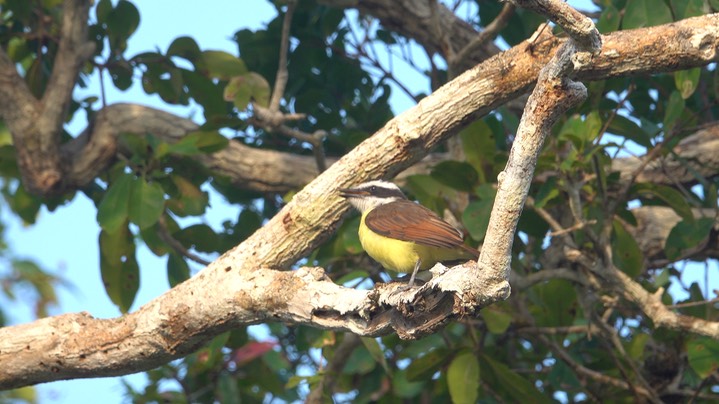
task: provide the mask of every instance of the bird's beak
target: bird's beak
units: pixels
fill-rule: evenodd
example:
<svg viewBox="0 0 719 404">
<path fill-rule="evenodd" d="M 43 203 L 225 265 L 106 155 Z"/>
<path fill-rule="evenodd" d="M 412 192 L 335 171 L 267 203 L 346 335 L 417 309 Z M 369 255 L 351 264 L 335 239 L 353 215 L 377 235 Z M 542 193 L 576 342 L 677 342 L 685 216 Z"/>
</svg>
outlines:
<svg viewBox="0 0 719 404">
<path fill-rule="evenodd" d="M 357 197 L 368 194 L 366 193 L 368 192 L 360 190 L 351 188 L 341 188 L 343 189 L 339 189 L 340 196 L 347 198 Z"/>
</svg>

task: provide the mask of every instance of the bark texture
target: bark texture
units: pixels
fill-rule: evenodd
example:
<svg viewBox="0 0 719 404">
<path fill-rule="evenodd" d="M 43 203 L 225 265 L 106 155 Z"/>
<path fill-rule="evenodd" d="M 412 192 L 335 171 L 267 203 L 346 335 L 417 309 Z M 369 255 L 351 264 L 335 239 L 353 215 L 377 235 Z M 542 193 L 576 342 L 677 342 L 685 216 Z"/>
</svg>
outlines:
<svg viewBox="0 0 719 404">
<path fill-rule="evenodd" d="M 542 143 L 557 116 L 583 97 L 583 87 L 573 80 L 596 80 L 685 69 L 716 62 L 719 45 L 719 15 L 707 15 L 657 27 L 615 33 L 600 38 L 575 12 L 560 16 L 554 8 L 540 8 L 569 30 L 572 39 L 559 39 L 547 33 L 499 54 L 489 45 L 475 56 L 482 62 L 445 85 L 395 119 L 319 175 L 313 157 L 254 149 L 235 142 L 221 152 L 197 158 L 199 162 L 241 187 L 262 192 L 278 192 L 305 187 L 260 230 L 188 280 L 130 314 L 114 319 L 95 319 L 86 313 L 66 314 L 0 330 L 0 390 L 53 380 L 128 374 L 152 368 L 190 353 L 218 334 L 238 326 L 274 321 L 347 331 L 372 337 L 396 331 L 402 338 L 416 338 L 435 331 L 449 321 L 478 312 L 481 308 L 508 297 L 511 242 Z M 285 270 L 330 237 L 349 209 L 335 190 L 371 179 L 391 178 L 419 161 L 435 147 L 478 118 L 534 88 L 506 170 L 501 174 L 495 212 L 479 263 L 442 270 L 423 287 L 405 292 L 390 284 L 368 291 L 343 288 L 331 282 L 320 267 Z M 118 134 L 151 132 L 167 141 L 175 141 L 198 128 L 191 121 L 143 106 L 122 104 L 105 106 L 82 134 L 67 143 L 59 142 L 64 117 L 78 71 L 91 52 L 85 25 L 72 22 L 87 21 L 89 0 L 66 1 L 59 55 L 46 93 L 40 101 L 32 96 L 4 51 L 0 51 L 0 114 L 12 133 L 25 186 L 37 195 L 51 195 L 81 188 L 102 173 L 118 155 Z M 661 294 L 652 294 L 613 265 L 610 253 L 589 257 L 568 239 L 561 247 L 561 264 L 579 266 L 583 277 L 562 267 L 551 273 L 601 291 L 609 290 L 633 303 L 660 326 L 685 330 L 719 339 L 719 324 L 676 314 L 661 303 Z M 437 2 L 338 2 L 327 0 L 328 5 L 353 6 L 449 58 L 463 49 L 477 33 Z M 703 129 L 677 146 L 677 156 L 689 157 L 707 178 L 716 175 L 717 164 L 706 148 L 718 146 L 716 126 Z M 657 181 L 696 180 L 676 156 L 652 161 L 640 174 Z M 651 260 L 661 260 L 657 249 L 667 228 L 658 229 L 640 244 Z M 637 235 L 660 220 L 669 223 L 667 216 L 652 216 L 656 211 L 638 214 Z M 641 167 L 635 158 L 617 162 L 615 169 L 632 174 Z M 512 279 L 519 289 L 541 281 L 544 275 Z M 716 240 L 709 240 L 696 255 L 716 253 Z M 550 4 L 567 12 L 563 1 Z M 556 232 L 566 231 L 557 223 L 552 223 Z M 597 234 L 598 246 L 607 241 Z"/>
</svg>

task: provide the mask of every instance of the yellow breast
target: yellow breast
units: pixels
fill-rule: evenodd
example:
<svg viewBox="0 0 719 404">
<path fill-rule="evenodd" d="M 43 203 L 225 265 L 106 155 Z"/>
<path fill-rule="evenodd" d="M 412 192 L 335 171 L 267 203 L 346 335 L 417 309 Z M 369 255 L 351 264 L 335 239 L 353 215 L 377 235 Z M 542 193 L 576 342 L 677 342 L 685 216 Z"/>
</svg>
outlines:
<svg viewBox="0 0 719 404">
<path fill-rule="evenodd" d="M 441 248 L 417 244 L 412 242 L 388 238 L 374 232 L 367 227 L 365 223 L 365 218 L 368 212 L 362 214 L 359 230 L 359 238 L 364 250 L 375 260 L 378 262 L 386 269 L 402 273 L 411 273 L 418 259 L 421 260 L 420 270 L 426 270 L 434 266 L 437 262 L 467 258 L 467 254 L 457 249 Z"/>
</svg>

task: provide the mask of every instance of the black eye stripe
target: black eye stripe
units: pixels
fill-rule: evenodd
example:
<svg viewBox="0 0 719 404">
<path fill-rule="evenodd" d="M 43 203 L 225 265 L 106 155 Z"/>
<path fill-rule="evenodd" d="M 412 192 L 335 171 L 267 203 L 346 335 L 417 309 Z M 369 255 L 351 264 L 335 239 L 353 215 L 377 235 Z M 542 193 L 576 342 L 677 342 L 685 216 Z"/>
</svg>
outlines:
<svg viewBox="0 0 719 404">
<path fill-rule="evenodd" d="M 400 190 L 374 186 L 370 186 L 368 190 L 370 195 L 382 198 L 387 198 L 394 197 L 403 199 L 407 198 Z"/>
</svg>

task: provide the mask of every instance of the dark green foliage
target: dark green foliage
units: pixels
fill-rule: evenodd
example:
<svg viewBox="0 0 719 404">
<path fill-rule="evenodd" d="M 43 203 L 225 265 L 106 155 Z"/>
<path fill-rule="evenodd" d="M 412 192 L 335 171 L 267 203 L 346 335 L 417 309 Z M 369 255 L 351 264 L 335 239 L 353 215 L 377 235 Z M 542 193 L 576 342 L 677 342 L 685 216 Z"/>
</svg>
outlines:
<svg viewBox="0 0 719 404">
<path fill-rule="evenodd" d="M 639 181 L 627 188 L 610 166 L 615 158 L 654 150 L 666 157 L 679 141 L 719 117 L 719 75 L 715 66 L 642 77 L 616 77 L 588 84 L 588 101 L 563 116 L 545 145 L 514 242 L 512 271 L 523 280 L 561 270 L 565 277 L 551 277 L 513 290 L 512 299 L 485 309 L 478 316 L 461 317 L 436 334 L 414 341 L 402 341 L 395 335 L 360 340 L 346 357 L 339 349 L 348 337 L 342 333 L 270 322 L 259 329 L 240 328 L 220 336 L 191 355 L 148 372 L 149 384 L 138 391 L 127 385 L 127 397 L 134 402 L 291 402 L 303 399 L 328 376 L 327 364 L 341 360 L 332 395 L 324 393 L 325 402 L 445 402 L 466 403 L 578 401 L 631 402 L 639 399 L 632 389 L 600 382 L 577 368 L 642 387 L 642 382 L 666 386 L 681 369 L 680 388 L 700 398 L 716 393 L 719 344 L 710 338 L 659 328 L 634 306 L 600 286 L 578 264 L 545 260 L 554 242 L 568 233 L 585 256 L 616 267 L 682 314 L 718 321 L 715 305 L 695 303 L 712 298 L 705 286 L 683 281 L 684 268 L 676 263 L 710 240 L 716 241 L 716 214 L 696 217 L 695 208 L 717 209 L 717 181 L 687 168 L 693 177 L 690 184 L 659 184 Z M 240 29 L 233 33 L 237 54 L 201 48 L 191 36 L 178 37 L 166 48 L 127 55 L 127 43 L 142 19 L 133 2 L 101 0 L 94 6 L 97 19 L 89 27 L 89 37 L 98 47 L 76 84 L 99 72 L 108 73 L 113 86 L 123 91 L 135 85 L 169 104 L 197 105 L 204 119 L 201 129 L 169 143 L 150 133 L 122 135 L 119 140 L 122 157 L 81 191 L 97 205 L 100 273 L 109 299 L 123 312 L 130 311 L 139 287 L 140 271 L 166 268 L 140 268 L 135 249 L 143 242 L 154 255 L 166 258 L 167 283 L 171 288 L 194 275 L 187 251 L 210 260 L 242 242 L 276 214 L 295 189 L 283 195 L 246 190 L 197 161 L 236 142 L 253 147 L 312 156 L 310 145 L 252 124 L 254 108 L 268 106 L 278 69 L 284 2 L 275 1 L 278 14 L 260 30 Z M 423 92 L 390 72 L 378 71 L 372 51 L 413 66 L 411 54 L 422 50 L 401 34 L 373 25 L 369 17 L 305 0 L 298 2 L 291 28 L 291 45 L 287 57 L 288 81 L 280 106 L 282 112 L 307 115 L 291 125 L 304 132 L 327 131 L 322 147 L 328 158 L 340 158 L 395 116 L 389 103 L 394 81 L 407 85 L 410 98 L 420 100 Z M 413 199 L 462 225 L 468 245 L 479 246 L 484 240 L 496 192 L 497 176 L 504 169 L 520 118 L 515 110 L 503 106 L 463 128 L 452 148 L 443 145 L 436 151 L 456 155 L 404 180 L 403 187 Z M 0 11 L 0 44 L 35 96 L 43 96 L 58 48 L 50 36 L 37 35 L 40 16 L 49 33 L 59 28 L 61 2 L 5 0 Z M 601 0 L 596 21 L 602 33 L 664 24 L 719 9 L 718 0 Z M 387 278 L 363 252 L 357 234 L 359 218 L 349 217 L 330 240 L 297 265 L 322 265 L 335 282 L 362 289 Z M 74 192 L 45 199 L 30 194 L 22 184 L 10 133 L 0 122 L 0 188 L 5 204 L 0 206 L 31 226 L 43 207 L 51 210 L 73 200 Z M 29 260 L 13 257 L 0 237 L 0 285 L 3 296 L 16 301 L 21 287 L 34 293 L 38 317 L 56 302 L 55 287 L 64 283 Z M 648 257 L 634 229 L 639 223 L 633 212 L 636 205 L 665 207 L 679 215 L 657 257 Z M 531 12 L 517 9 L 498 37 L 511 47 L 531 36 L 544 19 Z M 478 28 L 490 24 L 504 6 L 500 1 L 468 2 L 467 22 Z M 205 219 L 212 197 L 236 208 L 220 226 L 212 225 Z M 100 107 L 100 94 L 73 102 L 67 119 L 85 111 L 90 119 Z M 415 67 L 434 85 L 443 85 L 444 67 Z M 596 329 L 597 320 L 616 332 L 614 341 Z M 358 43 L 357 31 L 366 32 L 366 43 Z M 0 326 L 8 317 L 0 306 Z M 557 223 L 568 232 L 556 234 Z M 663 265 L 648 266 L 650 258 Z"/>
</svg>

